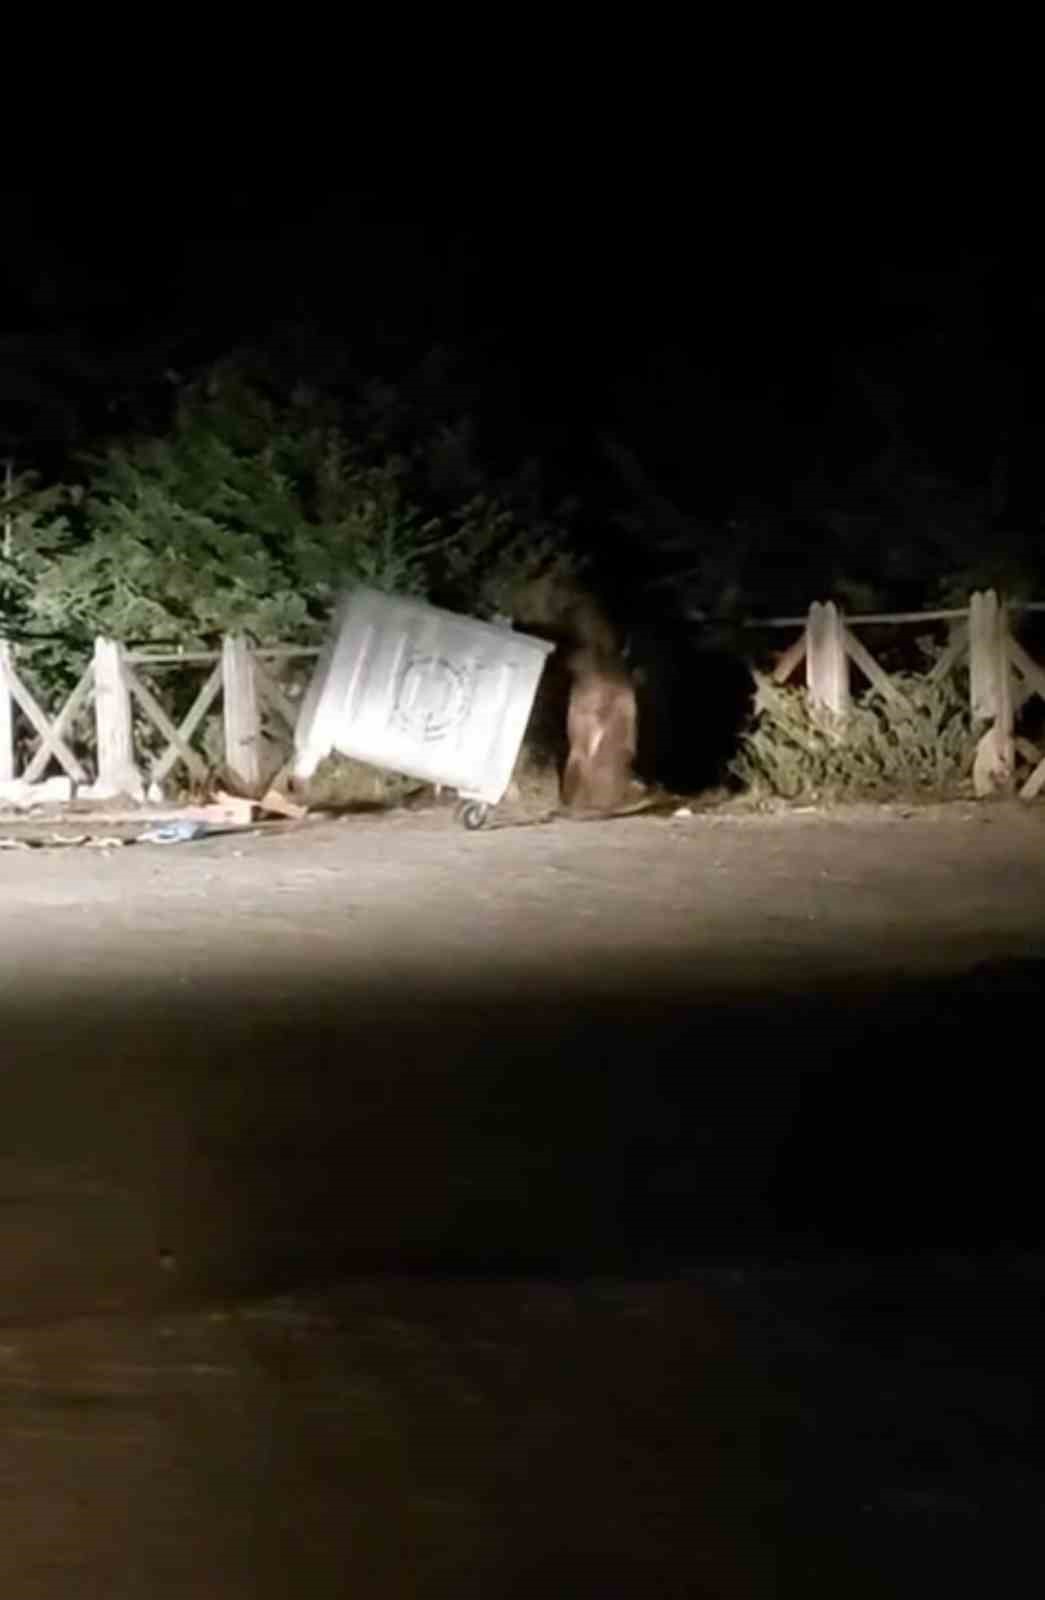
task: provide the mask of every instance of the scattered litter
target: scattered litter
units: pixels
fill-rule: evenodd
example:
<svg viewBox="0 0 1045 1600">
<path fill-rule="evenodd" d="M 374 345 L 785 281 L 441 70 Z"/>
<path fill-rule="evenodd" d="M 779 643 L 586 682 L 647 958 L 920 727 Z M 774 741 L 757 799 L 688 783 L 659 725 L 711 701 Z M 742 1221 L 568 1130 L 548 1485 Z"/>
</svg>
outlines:
<svg viewBox="0 0 1045 1600">
<path fill-rule="evenodd" d="M 185 814 L 185 819 L 204 824 L 212 824 L 242 826 L 250 824 L 254 819 L 256 802 L 227 794 L 218 790 L 215 801 L 209 804 L 189 808 Z"/>
<path fill-rule="evenodd" d="M 265 827 L 249 827 L 261 803 L 223 796 L 217 805 L 187 809 L 181 815 L 154 822 L 134 836 L 83 833 L 74 835 L 55 832 L 23 836 L 0 834 L 0 851 L 23 851 L 80 848 L 107 851 L 141 843 L 167 845 L 232 834 L 259 838 Z M 297 820 L 307 814 L 306 809 L 287 800 L 286 809 L 276 813 L 276 805 L 268 806 L 268 796 L 264 809 L 286 820 Z M 132 813 L 121 818 L 105 820 L 141 821 Z"/>
<path fill-rule="evenodd" d="M 46 841 L 41 841 L 41 847 L 67 847 L 71 846 L 98 849 L 121 848 L 132 841 L 116 836 L 83 834 L 74 836 L 57 834 L 52 833 Z"/>
<path fill-rule="evenodd" d="M 212 802 L 185 810 L 185 817 L 199 822 L 225 825 L 246 826 L 255 820 L 258 813 L 299 821 L 308 814 L 308 808 L 291 800 L 275 789 L 271 789 L 259 800 L 239 797 L 218 789 Z"/>
<path fill-rule="evenodd" d="M 257 804 L 259 809 L 263 812 L 284 817 L 293 820 L 298 820 L 304 818 L 308 812 L 307 806 L 292 801 L 275 789 L 269 789 Z"/>
<path fill-rule="evenodd" d="M 687 806 L 681 806 L 672 813 L 673 818 L 691 818 L 694 814 L 691 808 Z"/>
<path fill-rule="evenodd" d="M 19 850 L 23 851 L 57 849 L 76 847 L 99 849 L 105 850 L 115 848 L 120 848 L 134 841 L 115 836 L 77 835 L 73 836 L 53 833 L 42 837 L 17 838 L 12 836 L 0 836 L 0 850 Z"/>
<path fill-rule="evenodd" d="M 146 830 L 137 836 L 139 842 L 167 845 L 190 841 L 204 836 L 210 831 L 207 822 L 199 820 L 180 820 Z"/>
</svg>

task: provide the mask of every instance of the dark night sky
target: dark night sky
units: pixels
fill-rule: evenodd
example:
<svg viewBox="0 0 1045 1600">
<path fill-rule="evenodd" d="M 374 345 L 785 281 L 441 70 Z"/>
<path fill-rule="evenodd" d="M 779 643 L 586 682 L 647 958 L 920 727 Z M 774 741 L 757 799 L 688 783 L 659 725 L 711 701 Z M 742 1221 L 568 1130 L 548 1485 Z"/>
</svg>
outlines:
<svg viewBox="0 0 1045 1600">
<path fill-rule="evenodd" d="M 827 205 L 738 198 L 712 203 L 666 179 L 656 186 L 579 185 L 471 199 L 450 183 L 437 193 L 241 190 L 208 195 L 193 188 L 57 204 L 25 196 L 8 197 L 7 214 L 20 218 L 18 249 L 6 252 L 0 320 L 0 417 L 9 446 L 105 427 L 113 402 L 172 367 L 185 373 L 245 342 L 286 345 L 291 325 L 314 329 L 302 375 L 322 378 L 349 369 L 396 377 L 436 344 L 449 350 L 490 459 L 507 469 L 533 453 L 543 458 L 555 491 L 579 490 L 597 510 L 625 491 L 606 454 L 606 438 L 634 453 L 649 480 L 690 517 L 722 518 L 753 496 L 787 513 L 811 474 L 843 487 L 897 435 L 914 462 L 976 486 L 988 481 L 999 450 L 1007 452 L 1013 491 L 1008 514 L 1037 524 L 1045 282 L 1038 257 L 968 220 L 964 232 L 876 212 L 841 216 Z"/>
</svg>

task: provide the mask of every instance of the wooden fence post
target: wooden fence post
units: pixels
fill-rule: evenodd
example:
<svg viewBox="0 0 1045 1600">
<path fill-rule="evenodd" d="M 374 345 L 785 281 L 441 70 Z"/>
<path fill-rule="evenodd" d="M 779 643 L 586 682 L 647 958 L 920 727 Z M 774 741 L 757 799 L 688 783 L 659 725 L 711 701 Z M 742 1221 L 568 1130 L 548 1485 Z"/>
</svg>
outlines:
<svg viewBox="0 0 1045 1600">
<path fill-rule="evenodd" d="M 999 651 L 1004 649 L 1006 641 L 999 631 L 999 604 L 994 590 L 975 592 L 970 596 L 969 621 L 970 683 L 970 710 L 974 721 L 992 722 L 997 715 L 999 691 L 1002 677 L 1007 673 L 1007 659 L 999 659 Z"/>
<path fill-rule="evenodd" d="M 14 704 L 7 677 L 7 669 L 10 658 L 11 646 L 7 640 L 0 640 L 0 782 L 9 782 L 15 778 L 14 738 Z"/>
<path fill-rule="evenodd" d="M 257 689 L 254 671 L 253 654 L 248 641 L 244 635 L 226 635 L 223 640 L 222 667 L 225 749 L 226 765 L 230 779 L 247 795 L 256 793 L 262 782 L 260 751 L 261 733 Z"/>
<path fill-rule="evenodd" d="M 94 684 L 97 751 L 97 780 L 94 791 L 98 796 L 123 794 L 133 798 L 141 798 L 143 794 L 142 777 L 135 761 L 130 693 L 124 670 L 122 645 L 118 641 L 97 636 L 94 647 Z"/>
<path fill-rule="evenodd" d="M 845 642 L 844 621 L 834 602 L 814 603 L 810 606 L 807 624 L 806 681 L 811 703 L 838 716 L 844 716 L 850 709 L 849 665 Z"/>
<path fill-rule="evenodd" d="M 970 710 L 974 722 L 988 722 L 989 726 L 979 741 L 973 769 L 974 791 L 981 797 L 1011 787 L 1014 770 L 1013 726 L 1014 718 L 1011 672 L 1009 654 L 1009 630 L 1007 610 L 993 590 L 971 594 L 969 616 L 970 671 Z"/>
</svg>

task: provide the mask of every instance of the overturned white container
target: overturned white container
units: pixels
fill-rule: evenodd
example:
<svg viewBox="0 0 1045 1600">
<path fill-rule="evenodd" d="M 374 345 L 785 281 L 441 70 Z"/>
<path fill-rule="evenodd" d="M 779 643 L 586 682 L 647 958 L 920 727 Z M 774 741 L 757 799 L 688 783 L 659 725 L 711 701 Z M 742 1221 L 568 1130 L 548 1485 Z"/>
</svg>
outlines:
<svg viewBox="0 0 1045 1600">
<path fill-rule="evenodd" d="M 306 780 L 332 750 L 372 765 L 457 790 L 465 806 L 461 815 L 467 826 L 480 827 L 488 807 L 498 804 L 508 787 L 547 656 L 555 646 L 502 625 L 481 622 L 419 602 L 362 588 L 349 592 L 340 602 L 330 637 L 302 704 L 295 735 L 295 776 Z"/>
</svg>

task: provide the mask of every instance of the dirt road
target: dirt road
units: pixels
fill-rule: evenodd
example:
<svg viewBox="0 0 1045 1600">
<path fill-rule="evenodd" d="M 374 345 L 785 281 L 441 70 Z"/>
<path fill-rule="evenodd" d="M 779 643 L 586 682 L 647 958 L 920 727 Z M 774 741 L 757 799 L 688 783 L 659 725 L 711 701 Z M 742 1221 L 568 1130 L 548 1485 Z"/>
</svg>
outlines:
<svg viewBox="0 0 1045 1600">
<path fill-rule="evenodd" d="M 1021 1444 L 1033 1359 L 982 1325 L 987 1266 L 969 1266 L 973 1245 L 1011 1241 L 988 1292 L 1013 1326 L 1036 1326 L 1037 1139 L 1027 1109 L 1045 960 L 1045 810 L 968 806 L 763 816 L 716 812 L 589 823 L 514 821 L 468 836 L 441 810 L 348 818 L 165 847 L 5 849 L 0 855 L 3 1072 L 0 1115 L 0 1588 L 12 1596 L 623 1595 L 911 1594 L 1037 1525 L 1045 1463 Z M 0 832 L 41 846 L 80 827 L 36 820 Z M 871 1257 L 914 1247 L 937 1264 L 912 1275 Z"/>
</svg>

